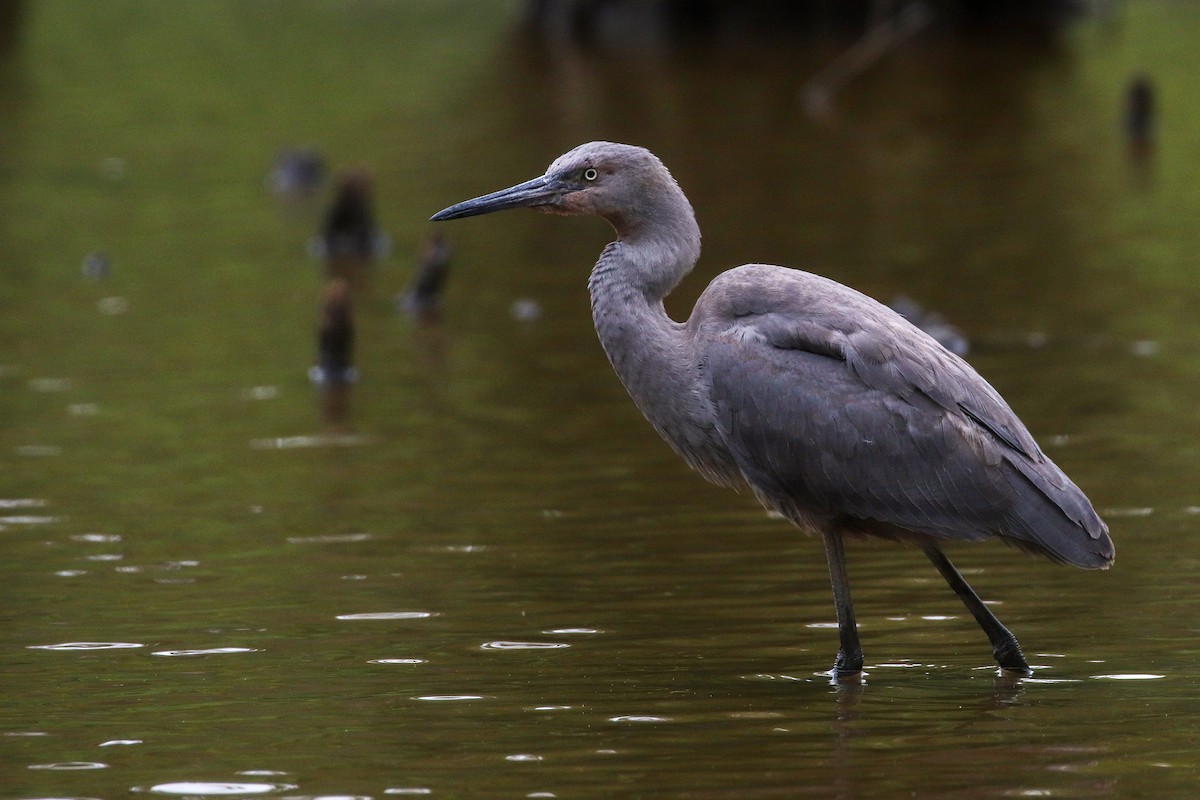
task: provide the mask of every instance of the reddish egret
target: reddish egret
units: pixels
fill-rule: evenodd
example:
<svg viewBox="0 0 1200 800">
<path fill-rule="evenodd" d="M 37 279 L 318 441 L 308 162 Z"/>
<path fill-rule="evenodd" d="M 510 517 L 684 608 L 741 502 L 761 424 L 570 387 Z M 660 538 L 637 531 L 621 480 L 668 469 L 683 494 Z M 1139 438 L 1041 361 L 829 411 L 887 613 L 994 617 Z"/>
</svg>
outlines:
<svg viewBox="0 0 1200 800">
<path fill-rule="evenodd" d="M 748 486 L 765 506 L 824 539 L 840 633 L 834 679 L 858 675 L 863 663 L 844 556 L 844 538 L 867 535 L 911 543 L 921 548 L 984 629 L 1001 669 L 1027 675 L 1030 671 L 1019 645 L 942 552 L 944 542 L 997 537 L 1026 550 L 1084 568 L 1107 568 L 1115 553 L 1106 527 L 1085 496 L 1043 452 L 1005 401 L 968 364 L 887 307 L 833 280 L 793 269 L 759 264 L 741 266 L 718 275 L 701 295 L 685 324 L 669 319 L 662 300 L 697 263 L 701 236 L 688 200 L 663 164 L 644 148 L 594 141 L 560 156 L 541 177 L 449 207 L 432 217 L 440 221 L 524 206 L 553 214 L 601 216 L 614 227 L 618 239 L 604 249 L 588 281 L 596 330 L 609 360 L 639 409 L 680 456 L 712 483 L 730 487 Z"/>
</svg>

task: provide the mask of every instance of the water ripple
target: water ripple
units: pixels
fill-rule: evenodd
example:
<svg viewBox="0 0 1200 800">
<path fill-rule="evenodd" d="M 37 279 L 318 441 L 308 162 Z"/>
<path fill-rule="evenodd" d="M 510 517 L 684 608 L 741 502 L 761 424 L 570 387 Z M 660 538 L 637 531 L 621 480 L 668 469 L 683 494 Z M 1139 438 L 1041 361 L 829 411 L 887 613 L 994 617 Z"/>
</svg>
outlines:
<svg viewBox="0 0 1200 800">
<path fill-rule="evenodd" d="M 0 516 L 0 524 L 31 525 L 37 525 L 52 524 L 59 521 L 59 517 L 49 516 L 25 515 L 15 515 L 11 516 Z"/>
<path fill-rule="evenodd" d="M 418 696 L 413 699 L 422 701 L 445 702 L 468 701 L 482 700 L 485 697 L 481 695 L 470 695 L 464 694 L 462 695 L 436 695 Z"/>
<path fill-rule="evenodd" d="M 62 454 L 62 448 L 55 445 L 22 445 L 13 448 L 13 452 L 17 455 L 27 457 L 50 457 L 57 456 Z"/>
<path fill-rule="evenodd" d="M 77 761 L 75 762 L 58 762 L 54 763 L 29 765 L 27 768 L 33 770 L 56 770 L 67 771 L 90 770 L 106 769 L 110 765 L 100 762 L 89 762 Z"/>
<path fill-rule="evenodd" d="M 216 647 L 218 648 L 169 650 L 151 652 L 154 656 L 177 657 L 198 656 L 239 653 L 259 652 L 257 648 L 237 647 Z"/>
<path fill-rule="evenodd" d="M 115 543 L 121 541 L 121 536 L 114 534 L 90 533 L 72 535 L 70 538 L 74 541 L 92 543 Z"/>
<path fill-rule="evenodd" d="M 368 663 L 385 664 L 418 664 L 427 663 L 425 659 L 413 658 L 381 658 L 369 660 Z"/>
<path fill-rule="evenodd" d="M 364 445 L 374 441 L 371 437 L 359 434 L 319 434 L 317 435 L 303 435 L 287 437 L 257 439 L 250 441 L 250 447 L 254 449 L 275 449 L 282 450 L 329 447 L 344 447 Z"/>
<path fill-rule="evenodd" d="M 0 498 L 0 509 L 35 508 L 42 508 L 48 505 L 47 500 L 32 498 Z"/>
<path fill-rule="evenodd" d="M 90 650 L 123 649 L 142 648 L 145 644 L 124 642 L 84 642 L 69 642 L 47 645 L 36 645 L 28 646 L 27 649 L 37 649 L 61 651 L 68 650 Z"/>
<path fill-rule="evenodd" d="M 188 781 L 159 784 L 145 788 L 135 786 L 133 791 L 177 795 L 227 796 L 232 795 L 255 795 L 295 789 L 296 785 L 279 783 L 243 783 L 221 782 L 195 782 Z"/>
<path fill-rule="evenodd" d="M 373 538 L 372 534 L 368 533 L 353 533 L 349 534 L 338 534 L 307 536 L 288 537 L 287 542 L 294 544 L 325 543 L 345 543 L 366 541 Z"/>
<path fill-rule="evenodd" d="M 671 722 L 670 718 L 666 717 L 647 715 L 621 715 L 609 718 L 609 722 L 627 723 L 654 723 Z"/>
<path fill-rule="evenodd" d="M 72 381 L 68 378 L 33 378 L 28 381 L 27 385 L 30 390 L 43 393 L 53 393 L 69 391 L 72 387 Z"/>
<path fill-rule="evenodd" d="M 1104 674 L 1091 676 L 1092 679 L 1129 681 L 1140 680 L 1154 680 L 1166 678 L 1166 674 L 1132 673 L 1121 673 L 1117 674 Z"/>
<path fill-rule="evenodd" d="M 571 645 L 565 643 L 545 642 L 492 641 L 482 644 L 480 649 L 497 650 L 535 650 L 568 648 Z"/>
<path fill-rule="evenodd" d="M 368 612 L 338 615 L 336 619 L 343 620 L 386 620 L 409 619 L 420 619 L 432 617 L 437 615 L 433 612 L 419 611 L 398 611 L 394 612 Z"/>
</svg>

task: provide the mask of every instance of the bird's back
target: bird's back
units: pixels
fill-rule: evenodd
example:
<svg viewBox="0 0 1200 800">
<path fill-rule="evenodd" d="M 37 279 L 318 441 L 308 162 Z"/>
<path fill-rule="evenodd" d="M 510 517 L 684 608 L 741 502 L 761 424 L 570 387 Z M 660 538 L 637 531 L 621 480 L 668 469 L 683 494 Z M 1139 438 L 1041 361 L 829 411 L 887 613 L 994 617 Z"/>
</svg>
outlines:
<svg viewBox="0 0 1200 800">
<path fill-rule="evenodd" d="M 810 273 L 765 265 L 746 265 L 719 275 L 702 295 L 690 320 L 703 387 L 717 417 L 717 429 L 742 473 L 763 502 L 807 527 L 836 526 L 846 531 L 888 536 L 978 540 L 997 535 L 1018 545 L 1082 567 L 1107 567 L 1114 549 L 1105 526 L 1085 496 L 1039 448 L 1029 432 L 996 391 L 966 363 L 889 308 L 848 287 Z"/>
</svg>

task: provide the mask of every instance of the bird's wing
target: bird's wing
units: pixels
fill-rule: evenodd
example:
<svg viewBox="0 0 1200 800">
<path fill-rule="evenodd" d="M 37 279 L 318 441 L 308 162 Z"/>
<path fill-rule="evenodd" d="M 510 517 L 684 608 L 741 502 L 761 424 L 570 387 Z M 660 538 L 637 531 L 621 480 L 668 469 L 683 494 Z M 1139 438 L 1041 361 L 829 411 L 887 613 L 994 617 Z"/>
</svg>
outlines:
<svg viewBox="0 0 1200 800">
<path fill-rule="evenodd" d="M 848 307 L 840 308 L 826 296 L 822 317 L 785 306 L 744 313 L 701 336 L 699 357 L 723 438 L 752 486 L 784 511 L 873 521 L 942 538 L 980 539 L 999 534 L 1062 561 L 1100 567 L 1112 559 L 1106 529 L 1083 494 L 1038 448 L 1028 431 L 995 390 L 970 367 L 893 313 L 857 294 Z"/>
</svg>

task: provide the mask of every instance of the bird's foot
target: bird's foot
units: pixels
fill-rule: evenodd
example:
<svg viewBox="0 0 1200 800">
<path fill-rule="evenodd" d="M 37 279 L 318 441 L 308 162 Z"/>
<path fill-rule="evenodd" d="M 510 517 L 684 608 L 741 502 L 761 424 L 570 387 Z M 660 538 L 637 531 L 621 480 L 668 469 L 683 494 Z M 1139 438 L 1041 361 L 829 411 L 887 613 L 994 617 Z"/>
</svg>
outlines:
<svg viewBox="0 0 1200 800">
<path fill-rule="evenodd" d="M 995 659 L 1003 671 L 1026 677 L 1031 676 L 1033 673 L 1018 643 L 1015 638 L 994 647 L 993 651 Z"/>
<path fill-rule="evenodd" d="M 854 683 L 861 682 L 863 667 L 863 656 L 861 650 L 856 649 L 849 654 L 844 650 L 839 650 L 833 668 L 830 673 L 834 683 Z"/>
</svg>

